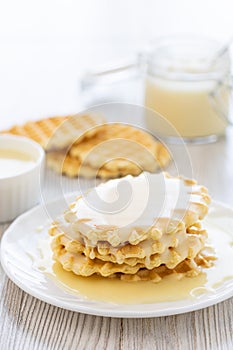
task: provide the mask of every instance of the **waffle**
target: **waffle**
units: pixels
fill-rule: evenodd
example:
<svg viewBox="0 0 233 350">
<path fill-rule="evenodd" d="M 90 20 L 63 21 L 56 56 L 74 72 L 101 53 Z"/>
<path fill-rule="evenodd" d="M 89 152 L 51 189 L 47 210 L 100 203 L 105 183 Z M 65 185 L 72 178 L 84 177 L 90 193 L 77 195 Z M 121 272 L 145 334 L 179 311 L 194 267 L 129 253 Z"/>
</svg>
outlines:
<svg viewBox="0 0 233 350">
<path fill-rule="evenodd" d="M 96 135 L 87 142 L 76 143 L 72 146 L 69 153 L 73 157 L 80 159 L 81 163 L 89 164 L 93 168 L 97 169 L 101 167 L 105 164 L 106 169 L 108 169 L 113 172 L 119 169 L 126 168 L 128 165 L 131 169 L 134 167 L 153 172 L 157 169 L 159 165 L 163 167 L 167 165 L 170 159 L 168 151 L 159 142 L 155 141 L 153 137 L 146 132 L 129 125 L 121 124 L 106 124 L 96 128 Z M 130 164 L 127 164 L 128 160 Z"/>
<path fill-rule="evenodd" d="M 75 274 L 86 277 L 96 274 L 106 277 L 117 277 L 123 280 L 130 281 L 150 280 L 154 282 L 159 282 L 164 277 L 170 274 L 179 274 L 179 278 L 186 276 L 192 277 L 198 275 L 201 271 L 200 267 L 208 267 L 212 266 L 212 262 L 215 257 L 202 255 L 200 251 L 194 259 L 186 259 L 181 262 L 172 269 L 169 268 L 164 265 L 150 269 L 148 269 L 141 263 L 131 266 L 127 264 L 115 264 L 111 262 L 104 262 L 96 258 L 92 260 L 80 253 L 71 253 L 67 251 L 63 245 L 57 245 L 54 241 L 52 245 L 53 251 L 53 258 L 60 263 L 65 270 L 74 272 Z"/>
<path fill-rule="evenodd" d="M 55 130 L 65 121 L 70 117 L 66 117 L 55 117 L 44 119 L 38 121 L 32 122 L 28 122 L 25 124 L 21 126 L 16 125 L 9 129 L 2 132 L 3 133 L 11 134 L 30 138 L 37 142 L 45 149 L 49 141 Z"/>
<path fill-rule="evenodd" d="M 132 245 L 136 245 L 145 240 L 161 238 L 165 233 L 170 233 L 176 236 L 177 232 L 185 227 L 187 229 L 194 225 L 204 218 L 208 211 L 208 206 L 210 203 L 210 198 L 205 187 L 197 185 L 195 181 L 178 178 L 173 178 L 164 172 L 159 174 L 147 174 L 145 179 L 149 181 L 149 190 L 152 202 L 159 201 L 159 193 L 157 193 L 157 187 L 165 180 L 165 187 L 172 189 L 176 188 L 181 188 L 181 194 L 185 201 L 182 205 L 178 206 L 175 199 L 173 205 L 175 206 L 167 213 L 168 217 L 156 217 L 156 209 L 152 210 L 150 224 L 146 225 L 141 225 L 135 221 L 132 226 L 127 228 L 127 233 L 124 233 L 124 240 L 121 236 L 121 225 L 103 224 L 99 224 L 102 219 L 101 214 L 96 211 L 89 206 L 88 202 L 93 192 L 89 191 L 85 199 L 81 196 L 65 211 L 63 222 L 58 220 L 50 229 L 51 234 L 66 233 L 68 228 L 72 233 L 72 237 L 75 241 L 80 239 L 80 232 L 85 239 L 85 243 L 91 246 L 95 246 L 100 241 L 106 242 L 115 247 L 128 241 Z M 107 196 L 110 190 L 115 193 L 118 186 L 127 181 L 136 188 L 145 184 L 143 174 L 137 177 L 128 176 L 121 179 L 111 180 L 106 183 L 96 187 L 95 192 L 102 197 L 105 192 Z M 122 213 L 115 215 L 116 221 L 122 220 Z M 142 201 L 140 193 L 134 200 Z M 135 211 L 133 202 L 128 210 Z M 111 214 L 108 219 L 111 220 Z M 84 209 L 85 213 L 81 213 Z"/>
<path fill-rule="evenodd" d="M 104 179 L 111 179 L 125 176 L 129 174 L 134 176 L 138 175 L 142 172 L 141 168 L 134 166 L 130 168 L 130 163 L 128 160 L 124 167 L 114 170 L 109 169 L 109 165 L 106 167 L 105 165 L 97 169 L 93 168 L 87 164 L 81 164 L 79 158 L 75 158 L 70 156 L 70 155 L 63 152 L 49 152 L 47 155 L 47 165 L 56 172 L 67 176 L 72 178 L 73 177 L 81 176 L 87 178 L 93 178 L 98 177 Z M 119 163 L 124 161 L 119 159 Z"/>
<path fill-rule="evenodd" d="M 104 123 L 105 121 L 103 117 L 99 115 L 95 114 L 90 115 L 88 114 L 77 114 L 77 115 L 61 117 L 54 117 L 48 118 L 33 122 L 28 122 L 22 126 L 13 126 L 12 128 L 2 132 L 5 133 L 28 137 L 39 143 L 45 150 L 56 149 L 62 149 L 67 147 L 71 145 L 74 141 L 78 142 L 80 140 L 81 142 L 84 132 L 86 138 L 93 136 L 95 132 L 95 126 Z"/>
<path fill-rule="evenodd" d="M 58 173 L 61 173 L 70 177 L 82 176 L 86 178 L 92 178 L 96 176 L 96 170 L 91 168 L 90 166 L 81 166 L 80 160 L 76 158 L 71 158 L 67 153 L 67 155 L 63 152 L 49 152 L 46 159 L 48 167 Z"/>
<path fill-rule="evenodd" d="M 165 277 L 172 274 L 176 276 L 179 279 L 186 277 L 195 277 L 201 273 L 203 268 L 208 268 L 212 267 L 216 258 L 212 255 L 206 255 L 201 252 L 192 260 L 186 259 L 179 264 L 173 269 L 168 269 L 166 266 L 162 265 L 151 270 L 145 269 L 141 269 L 135 274 L 116 274 L 110 277 L 117 277 L 122 280 L 130 282 L 147 281 L 151 281 L 157 283 L 161 281 Z"/>
<path fill-rule="evenodd" d="M 136 245 L 132 245 L 128 243 L 115 248 L 105 242 L 100 242 L 94 247 L 89 246 L 87 243 L 70 239 L 66 234 L 55 235 L 53 245 L 58 246 L 63 246 L 68 253 L 81 254 L 92 260 L 97 259 L 106 262 L 110 262 L 116 264 L 124 264 L 134 266 L 141 264 L 147 269 L 151 269 L 159 266 L 163 264 L 168 268 L 172 269 L 185 259 L 193 259 L 204 246 L 207 235 L 206 231 L 196 227 L 192 229 L 193 234 L 186 233 L 185 227 L 181 230 L 177 231 L 176 235 L 170 234 L 165 234 L 158 240 L 149 239 Z"/>
<path fill-rule="evenodd" d="M 122 124 L 105 124 L 95 128 L 95 134 L 91 136 L 88 134 L 85 135 L 71 146 L 70 151 L 66 153 L 62 152 L 50 152 L 47 156 L 47 162 L 48 166 L 57 172 L 72 177 L 81 176 L 89 178 L 94 177 L 99 177 L 105 179 L 115 178 L 125 176 L 129 174 L 136 176 L 144 170 L 153 172 L 168 165 L 170 158 L 168 151 L 162 144 L 154 140 L 150 135 L 145 132 L 128 125 Z"/>
</svg>

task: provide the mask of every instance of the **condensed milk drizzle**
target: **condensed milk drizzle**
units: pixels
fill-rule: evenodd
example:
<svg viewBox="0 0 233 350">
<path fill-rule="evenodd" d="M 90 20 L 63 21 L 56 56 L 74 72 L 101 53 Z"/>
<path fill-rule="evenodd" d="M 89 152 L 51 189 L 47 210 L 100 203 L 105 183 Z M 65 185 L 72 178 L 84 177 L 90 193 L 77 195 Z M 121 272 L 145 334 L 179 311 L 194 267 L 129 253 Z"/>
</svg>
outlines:
<svg viewBox="0 0 233 350">
<path fill-rule="evenodd" d="M 232 236 L 223 228 L 211 223 L 207 217 L 206 222 L 206 226 L 209 236 L 209 243 L 206 249 L 214 249 L 216 254 L 217 259 L 213 267 L 204 269 L 202 273 L 195 277 L 184 277 L 180 279 L 175 275 L 170 275 L 165 277 L 158 283 L 154 283 L 150 281 L 128 282 L 116 279 L 106 278 L 99 276 L 84 277 L 78 276 L 71 272 L 65 271 L 58 262 L 52 266 L 52 272 L 48 273 L 51 277 L 62 289 L 70 293 L 86 299 L 123 304 L 142 304 L 173 301 L 187 299 L 198 298 L 206 294 L 215 293 L 220 288 L 224 288 L 224 284 L 233 279 L 233 274 L 232 270 L 233 262 L 233 253 Z M 212 214 L 216 216 L 215 212 Z"/>
</svg>

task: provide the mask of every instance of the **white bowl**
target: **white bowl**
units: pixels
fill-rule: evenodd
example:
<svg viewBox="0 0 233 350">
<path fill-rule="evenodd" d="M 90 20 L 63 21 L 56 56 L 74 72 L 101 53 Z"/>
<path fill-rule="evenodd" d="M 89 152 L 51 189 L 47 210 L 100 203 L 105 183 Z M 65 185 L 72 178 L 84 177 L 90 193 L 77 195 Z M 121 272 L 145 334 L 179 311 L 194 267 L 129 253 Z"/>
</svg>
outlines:
<svg viewBox="0 0 233 350">
<path fill-rule="evenodd" d="M 40 197 L 44 171 L 44 165 L 45 153 L 41 146 L 28 138 L 5 134 L 7 135 L 0 135 L 0 150 L 8 150 L 17 151 L 26 155 L 27 155 L 33 159 L 33 164 L 28 168 L 12 176 L 4 176 L 0 177 L 0 222 L 4 222 L 12 220 L 25 211 L 29 209 L 38 203 Z M 1 168 L 0 170 L 0 175 L 1 175 Z"/>
</svg>

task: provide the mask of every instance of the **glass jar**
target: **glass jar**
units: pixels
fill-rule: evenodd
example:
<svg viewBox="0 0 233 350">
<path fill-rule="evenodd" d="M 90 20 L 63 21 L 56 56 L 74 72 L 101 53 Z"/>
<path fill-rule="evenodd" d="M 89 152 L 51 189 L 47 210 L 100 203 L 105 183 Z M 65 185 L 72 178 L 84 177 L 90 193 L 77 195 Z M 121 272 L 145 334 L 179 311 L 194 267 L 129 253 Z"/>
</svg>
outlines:
<svg viewBox="0 0 233 350">
<path fill-rule="evenodd" d="M 230 76 L 230 58 L 228 48 L 222 54 L 218 52 L 220 45 L 214 41 L 209 39 L 191 38 L 172 38 L 158 41 L 153 47 L 152 51 L 148 54 L 147 67 L 147 72 L 145 80 L 145 106 L 158 112 L 177 130 L 180 135 L 188 141 L 211 141 L 224 134 L 228 123 L 216 107 L 216 100 L 213 98 L 218 94 L 225 102 L 226 110 L 229 105 L 229 94 L 228 83 Z M 166 126 L 160 124 L 158 119 L 145 115 L 147 126 L 153 131 L 155 131 L 166 137 L 175 137 Z"/>
<path fill-rule="evenodd" d="M 138 72 L 136 83 L 135 79 L 129 92 L 129 96 L 138 96 L 136 100 L 132 102 L 136 104 L 140 104 L 142 100 L 133 90 L 140 80 L 143 85 L 142 96 L 144 96 L 145 113 L 144 118 L 145 124 L 150 132 L 162 138 L 174 141 L 181 137 L 188 142 L 210 142 L 225 134 L 226 128 L 229 122 L 230 80 L 231 61 L 228 47 L 224 47 L 214 40 L 204 38 L 179 36 L 175 37 L 156 39 L 150 46 L 149 51 L 139 54 L 137 60 L 129 66 L 128 72 Z M 124 79 L 130 82 L 130 73 L 127 79 L 127 72 L 126 65 L 110 71 L 97 74 L 108 78 L 109 84 L 109 77 L 124 72 Z M 118 94 L 117 98 L 112 97 L 111 102 L 127 102 L 132 103 L 131 99 L 124 98 L 120 99 Z M 161 117 L 157 118 L 159 113 Z"/>
</svg>

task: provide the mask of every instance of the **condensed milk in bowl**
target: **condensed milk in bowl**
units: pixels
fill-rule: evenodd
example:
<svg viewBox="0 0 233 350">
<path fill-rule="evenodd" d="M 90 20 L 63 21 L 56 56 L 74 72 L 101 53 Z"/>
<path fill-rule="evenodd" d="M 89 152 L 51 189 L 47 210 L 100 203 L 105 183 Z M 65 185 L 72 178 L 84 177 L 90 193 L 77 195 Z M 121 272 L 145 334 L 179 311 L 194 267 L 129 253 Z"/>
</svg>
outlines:
<svg viewBox="0 0 233 350">
<path fill-rule="evenodd" d="M 226 116 L 229 111 L 229 99 L 230 59 L 228 47 L 221 53 L 221 44 L 213 40 L 194 37 L 184 37 L 180 37 L 166 38 L 155 41 L 147 57 L 147 70 L 145 80 L 145 106 L 149 109 L 157 112 L 168 122 L 163 124 L 159 118 L 153 117 L 153 113 L 146 113 L 145 118 L 148 129 L 157 134 L 168 139 L 175 139 L 179 134 L 185 141 L 198 142 L 210 142 L 225 134 L 225 131 L 228 124 L 227 117 L 225 117 L 219 107 L 223 103 Z M 215 99 L 216 95 L 221 98 L 221 103 Z M 171 124 L 173 128 L 167 126 Z M 177 130 L 174 134 L 172 130 Z"/>
<path fill-rule="evenodd" d="M 40 145 L 29 139 L 22 137 L 10 135 L 0 135 L 0 222 L 4 222 L 12 220 L 16 217 L 32 207 L 39 202 L 41 186 L 43 180 L 44 162 L 44 152 Z"/>
</svg>

